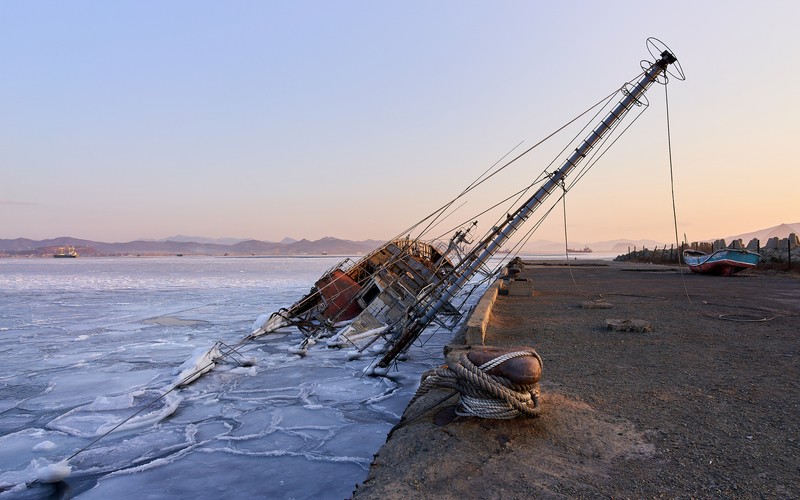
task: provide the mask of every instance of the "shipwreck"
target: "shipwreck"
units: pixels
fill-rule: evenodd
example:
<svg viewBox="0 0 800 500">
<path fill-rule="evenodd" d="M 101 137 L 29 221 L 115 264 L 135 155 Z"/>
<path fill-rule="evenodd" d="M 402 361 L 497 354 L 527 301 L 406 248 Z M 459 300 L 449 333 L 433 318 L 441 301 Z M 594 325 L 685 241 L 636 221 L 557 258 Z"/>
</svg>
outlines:
<svg viewBox="0 0 800 500">
<path fill-rule="evenodd" d="M 545 171 L 516 195 L 518 206 L 505 212 L 480 238 L 473 235 L 478 224 L 476 218 L 460 224 L 448 239 L 424 240 L 430 229 L 439 222 L 462 196 L 499 171 L 531 151 L 532 147 L 474 181 L 461 194 L 403 233 L 357 261 L 346 260 L 324 273 L 309 292 L 292 305 L 259 318 L 245 341 L 251 340 L 288 327 L 298 328 L 305 336 L 298 353 L 323 340 L 330 347 L 349 347 L 361 352 L 369 348 L 378 354 L 373 365 L 376 369 L 387 369 L 430 324 L 436 322 L 451 328 L 461 319 L 460 308 L 454 301 L 476 275 L 491 276 L 498 271 L 486 268 L 489 259 L 498 253 L 506 252 L 511 238 L 552 195 L 558 202 L 567 191 L 627 128 L 621 125 L 636 107 L 643 110 L 647 107 L 646 92 L 655 82 L 666 85 L 671 77 L 682 81 L 685 77 L 674 53 L 659 40 L 650 37 L 646 43 L 652 59 L 641 62 L 641 73 L 592 108 L 599 120 L 584 126 L 585 133 L 564 150 L 568 152 L 555 170 Z M 567 183 L 572 173 L 576 179 Z"/>
</svg>

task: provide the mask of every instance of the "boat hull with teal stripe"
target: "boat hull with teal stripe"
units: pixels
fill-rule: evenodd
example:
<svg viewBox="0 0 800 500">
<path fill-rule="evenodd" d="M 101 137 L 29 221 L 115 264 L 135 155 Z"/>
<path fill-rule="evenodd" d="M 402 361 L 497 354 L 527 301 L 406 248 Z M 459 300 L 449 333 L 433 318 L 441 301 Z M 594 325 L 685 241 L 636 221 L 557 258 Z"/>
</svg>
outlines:
<svg viewBox="0 0 800 500">
<path fill-rule="evenodd" d="M 710 254 L 694 250 L 687 250 L 683 252 L 684 261 L 688 266 L 692 272 L 713 275 L 730 276 L 743 270 L 756 267 L 761 256 L 757 253 L 741 249 L 726 248 L 718 250 Z"/>
</svg>

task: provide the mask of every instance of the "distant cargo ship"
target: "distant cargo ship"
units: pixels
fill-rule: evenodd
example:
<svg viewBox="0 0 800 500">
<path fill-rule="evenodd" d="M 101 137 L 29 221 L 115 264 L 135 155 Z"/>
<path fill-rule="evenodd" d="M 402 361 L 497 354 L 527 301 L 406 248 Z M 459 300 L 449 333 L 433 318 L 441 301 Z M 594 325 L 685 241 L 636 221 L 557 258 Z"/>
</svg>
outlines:
<svg viewBox="0 0 800 500">
<path fill-rule="evenodd" d="M 65 247 L 59 247 L 57 252 L 53 254 L 53 258 L 77 258 L 78 254 L 75 250 L 75 248 L 71 246 Z"/>
<path fill-rule="evenodd" d="M 567 252 L 572 253 L 592 253 L 592 249 L 587 246 L 582 249 L 571 249 L 567 248 Z"/>
</svg>

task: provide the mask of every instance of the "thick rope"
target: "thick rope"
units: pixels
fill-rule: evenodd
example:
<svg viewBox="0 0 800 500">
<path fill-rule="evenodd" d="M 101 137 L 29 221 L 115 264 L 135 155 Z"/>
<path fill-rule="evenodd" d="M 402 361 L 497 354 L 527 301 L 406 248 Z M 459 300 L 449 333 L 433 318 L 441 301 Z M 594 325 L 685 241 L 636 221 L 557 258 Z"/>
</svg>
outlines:
<svg viewBox="0 0 800 500">
<path fill-rule="evenodd" d="M 465 352 L 455 356 L 448 356 L 448 364 L 423 374 L 421 385 L 410 404 L 435 387 L 443 387 L 455 390 L 459 393 L 459 404 L 455 413 L 460 416 L 472 416 L 491 419 L 512 419 L 520 416 L 538 417 L 540 412 L 538 383 L 529 385 L 518 385 L 503 377 L 490 375 L 486 372 L 510 359 L 525 356 L 534 356 L 542 367 L 541 357 L 532 349 L 517 351 L 499 356 L 479 366 L 471 362 Z"/>
</svg>

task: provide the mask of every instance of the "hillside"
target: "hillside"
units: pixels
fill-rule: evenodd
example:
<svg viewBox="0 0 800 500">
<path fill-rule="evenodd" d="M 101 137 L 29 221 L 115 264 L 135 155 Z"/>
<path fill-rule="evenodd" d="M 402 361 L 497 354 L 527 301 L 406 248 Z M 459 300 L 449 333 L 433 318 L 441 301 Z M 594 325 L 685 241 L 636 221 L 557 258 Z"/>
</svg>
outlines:
<svg viewBox="0 0 800 500">
<path fill-rule="evenodd" d="M 49 256 L 56 252 L 59 247 L 74 246 L 79 255 L 88 256 L 138 255 L 256 255 L 272 256 L 313 255 L 358 255 L 366 253 L 378 246 L 381 242 L 370 240 L 360 242 L 327 237 L 314 241 L 305 240 L 296 241 L 288 239 L 289 243 L 279 243 L 254 240 L 246 240 L 231 244 L 189 241 L 163 241 L 141 240 L 126 242 L 111 243 L 87 240 L 69 237 L 60 237 L 46 240 L 34 240 L 23 238 L 0 240 L 0 255 L 15 256 Z"/>
<path fill-rule="evenodd" d="M 632 248 L 652 248 L 667 246 L 675 242 L 663 242 L 646 239 L 617 239 L 603 241 L 585 242 L 569 241 L 569 247 L 575 249 L 587 246 L 597 253 L 606 251 L 626 253 Z M 800 222 L 784 223 L 774 226 L 750 232 L 724 237 L 725 241 L 729 242 L 736 239 L 742 239 L 745 244 L 754 238 L 758 238 L 763 246 L 772 237 L 787 238 L 792 232 L 800 236 Z M 548 253 L 564 253 L 564 241 L 558 242 L 543 240 L 536 240 L 528 243 L 525 247 L 525 251 Z M 701 241 L 713 241 L 722 237 L 716 236 Z"/>
<path fill-rule="evenodd" d="M 110 243 L 67 237 L 38 240 L 24 238 L 0 239 L 0 256 L 50 256 L 60 247 L 73 246 L 81 256 L 135 255 L 233 255 L 286 256 L 309 255 L 361 255 L 369 252 L 384 242 L 375 240 L 354 241 L 330 237 L 326 237 L 316 240 L 284 238 L 281 242 L 255 240 L 221 239 L 198 237 L 177 236 L 166 240 L 140 240 Z M 569 242 L 569 248 L 577 249 L 587 246 L 596 252 L 614 252 L 625 253 L 634 248 L 651 248 L 662 247 L 666 243 L 645 239 L 617 239 L 591 242 Z M 791 233 L 800 234 L 800 222 L 783 224 L 759 230 L 726 237 L 726 241 L 741 239 L 746 243 L 756 237 L 764 244 L 771 237 L 785 238 Z M 551 253 L 564 253 L 564 242 L 537 240 L 527 244 L 524 250 L 528 252 Z"/>
<path fill-rule="evenodd" d="M 796 222 L 789 224 L 783 223 L 779 225 L 747 233 L 731 236 L 724 238 L 727 242 L 737 239 L 742 239 L 745 244 L 754 238 L 759 239 L 762 244 L 766 243 L 768 239 L 775 237 L 782 238 L 787 238 L 792 232 L 800 236 L 800 222 Z"/>
</svg>

